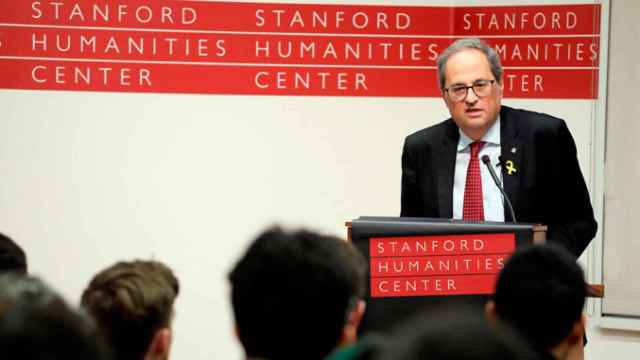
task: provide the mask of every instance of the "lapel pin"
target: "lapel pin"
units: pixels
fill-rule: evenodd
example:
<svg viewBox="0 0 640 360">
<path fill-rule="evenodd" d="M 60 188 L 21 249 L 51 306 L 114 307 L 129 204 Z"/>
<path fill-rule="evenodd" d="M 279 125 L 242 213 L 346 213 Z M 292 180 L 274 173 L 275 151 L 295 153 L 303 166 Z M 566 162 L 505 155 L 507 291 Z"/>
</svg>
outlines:
<svg viewBox="0 0 640 360">
<path fill-rule="evenodd" d="M 512 175 L 512 174 L 517 172 L 517 169 L 516 169 L 512 160 L 508 160 L 507 162 L 506 160 L 505 166 L 508 175 Z"/>
</svg>

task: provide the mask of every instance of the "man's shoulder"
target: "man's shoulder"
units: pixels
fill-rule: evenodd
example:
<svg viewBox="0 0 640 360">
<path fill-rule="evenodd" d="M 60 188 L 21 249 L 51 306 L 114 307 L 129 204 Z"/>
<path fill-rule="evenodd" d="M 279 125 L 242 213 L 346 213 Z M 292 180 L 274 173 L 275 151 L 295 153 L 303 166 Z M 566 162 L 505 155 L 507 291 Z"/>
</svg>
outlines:
<svg viewBox="0 0 640 360">
<path fill-rule="evenodd" d="M 456 135 L 457 127 L 451 118 L 439 123 L 417 131 L 407 136 L 405 142 L 408 147 L 419 147 L 431 144 L 439 143 L 444 139 L 449 138 Z"/>
<path fill-rule="evenodd" d="M 566 126 L 565 121 L 562 119 L 545 113 L 522 109 L 513 108 L 506 106 L 502 106 L 500 114 L 501 116 L 501 122 L 506 125 L 511 125 L 522 130 L 529 130 L 534 132 L 543 131 L 556 131 L 560 128 Z"/>
</svg>

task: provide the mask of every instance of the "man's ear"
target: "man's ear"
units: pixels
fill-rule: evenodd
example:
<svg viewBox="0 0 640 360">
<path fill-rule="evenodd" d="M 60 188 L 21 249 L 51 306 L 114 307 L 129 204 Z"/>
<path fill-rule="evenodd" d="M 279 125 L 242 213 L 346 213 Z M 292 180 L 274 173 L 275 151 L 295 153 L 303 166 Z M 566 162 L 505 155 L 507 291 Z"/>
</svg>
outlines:
<svg viewBox="0 0 640 360">
<path fill-rule="evenodd" d="M 584 340 L 584 334 L 586 327 L 586 317 L 583 313 L 579 320 L 575 322 L 569 335 L 567 338 L 568 343 L 572 345 L 577 344 L 581 346 Z"/>
<path fill-rule="evenodd" d="M 494 300 L 489 300 L 485 305 L 485 315 L 488 322 L 491 326 L 495 326 L 498 320 L 498 318 L 495 307 L 495 303 Z"/>
<path fill-rule="evenodd" d="M 238 325 L 236 323 L 234 326 L 234 335 L 237 340 L 237 341 L 241 343 L 240 329 Z"/>
<path fill-rule="evenodd" d="M 364 300 L 358 300 L 358 301 L 355 307 L 349 314 L 346 322 L 343 328 L 343 332 L 341 341 L 341 345 L 351 344 L 356 342 L 357 338 L 357 334 L 358 328 L 362 319 L 366 308 L 366 304 Z"/>
<path fill-rule="evenodd" d="M 171 347 L 172 339 L 172 330 L 168 327 L 163 327 L 157 330 L 152 339 L 146 354 L 145 359 L 148 360 L 161 360 L 168 359 Z"/>
</svg>

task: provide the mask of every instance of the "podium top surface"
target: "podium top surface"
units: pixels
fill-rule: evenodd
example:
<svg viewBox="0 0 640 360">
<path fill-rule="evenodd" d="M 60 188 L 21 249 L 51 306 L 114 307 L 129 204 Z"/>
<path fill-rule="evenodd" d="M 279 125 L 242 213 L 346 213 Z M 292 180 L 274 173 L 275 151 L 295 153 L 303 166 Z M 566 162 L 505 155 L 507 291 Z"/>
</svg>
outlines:
<svg viewBox="0 0 640 360">
<path fill-rule="evenodd" d="M 410 232 L 415 232 L 419 234 L 428 229 L 431 234 L 443 233 L 454 233 L 495 232 L 534 231 L 539 230 L 540 225 L 531 223 L 480 222 L 472 222 L 453 219 L 408 217 L 391 217 L 369 216 L 362 216 L 347 223 L 347 227 L 351 227 L 354 236 L 381 235 L 391 235 Z"/>
</svg>

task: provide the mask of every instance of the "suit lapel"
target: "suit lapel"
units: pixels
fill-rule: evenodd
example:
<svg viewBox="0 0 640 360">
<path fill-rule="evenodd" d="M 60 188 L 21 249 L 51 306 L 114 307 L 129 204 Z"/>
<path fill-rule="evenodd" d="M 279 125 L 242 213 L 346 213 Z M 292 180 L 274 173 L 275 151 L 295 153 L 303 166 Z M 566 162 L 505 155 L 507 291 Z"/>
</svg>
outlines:
<svg viewBox="0 0 640 360">
<path fill-rule="evenodd" d="M 517 208 L 518 192 L 520 185 L 522 162 L 521 160 L 524 149 L 521 142 L 518 137 L 519 133 L 518 129 L 516 125 L 517 119 L 511 108 L 502 106 L 500 114 L 501 130 L 501 165 L 503 183 L 504 189 L 512 204 L 515 210 Z M 511 215 L 505 203 L 505 219 L 511 219 Z"/>
<path fill-rule="evenodd" d="M 453 218 L 453 186 L 455 166 L 457 151 L 457 146 L 459 139 L 459 134 L 458 129 L 452 119 L 449 119 L 446 128 L 446 133 L 441 144 L 439 151 L 433 153 L 439 158 L 436 160 L 438 164 L 438 176 L 439 218 Z"/>
</svg>

